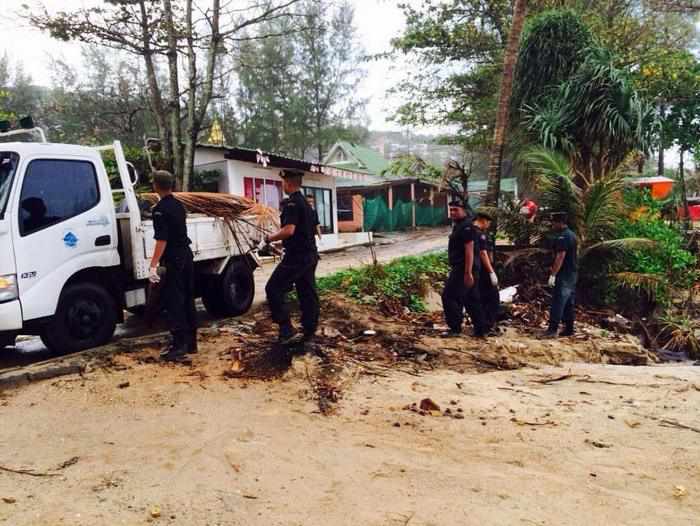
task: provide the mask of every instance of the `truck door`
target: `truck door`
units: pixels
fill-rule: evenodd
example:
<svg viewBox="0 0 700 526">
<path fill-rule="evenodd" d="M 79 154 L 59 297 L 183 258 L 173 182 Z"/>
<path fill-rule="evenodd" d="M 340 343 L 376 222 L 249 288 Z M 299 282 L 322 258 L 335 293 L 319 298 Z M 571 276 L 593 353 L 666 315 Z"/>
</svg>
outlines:
<svg viewBox="0 0 700 526">
<path fill-rule="evenodd" d="M 15 256 L 20 295 L 25 321 L 53 315 L 62 289 L 68 279 L 82 269 L 93 267 L 107 267 L 118 263 L 116 231 L 112 198 L 104 168 L 95 161 L 72 158 L 60 159 L 31 159 L 25 167 L 19 198 L 15 238 Z"/>
</svg>

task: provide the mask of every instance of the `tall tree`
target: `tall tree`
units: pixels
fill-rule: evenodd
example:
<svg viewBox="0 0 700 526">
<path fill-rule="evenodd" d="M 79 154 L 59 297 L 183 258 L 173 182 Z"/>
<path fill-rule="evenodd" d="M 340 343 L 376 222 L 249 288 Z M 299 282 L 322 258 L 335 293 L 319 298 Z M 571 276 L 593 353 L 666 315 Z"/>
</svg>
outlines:
<svg viewBox="0 0 700 526">
<path fill-rule="evenodd" d="M 281 19 L 271 23 L 264 29 L 270 34 L 279 34 L 284 36 L 245 43 L 238 66 L 240 81 L 238 101 L 241 111 L 244 141 L 248 146 L 284 152 L 304 158 L 322 159 L 335 141 L 353 135 L 361 121 L 364 102 L 356 96 L 357 86 L 364 73 L 361 63 L 362 52 L 355 35 L 353 7 L 346 0 L 336 3 L 329 0 L 306 0 L 300 5 L 302 16 L 295 24 Z"/>
<path fill-rule="evenodd" d="M 178 0 L 107 0 L 105 6 L 85 8 L 51 14 L 46 8 L 39 14 L 27 10 L 27 17 L 34 26 L 47 31 L 55 38 L 94 44 L 130 53 L 143 61 L 146 71 L 150 104 L 158 129 L 164 154 L 184 188 L 188 188 L 193 168 L 195 145 L 205 125 L 205 118 L 215 95 L 213 88 L 219 75 L 228 74 L 219 67 L 227 45 L 235 50 L 247 31 L 267 21 L 289 16 L 289 8 L 301 0 L 268 0 L 263 3 L 251 0 L 244 6 L 231 3 L 222 4 L 219 0 Z M 169 73 L 165 84 L 157 72 L 162 61 L 167 63 Z M 186 63 L 187 81 L 182 83 L 180 69 Z M 206 65 L 200 70 L 199 61 Z"/>
<path fill-rule="evenodd" d="M 497 206 L 500 192 L 501 170 L 505 142 L 509 121 L 514 72 L 518 54 L 520 39 L 527 11 L 528 0 L 516 0 L 513 9 L 513 15 L 506 48 L 502 75 L 493 142 L 491 146 L 488 176 L 488 186 L 484 204 L 490 206 Z"/>
<path fill-rule="evenodd" d="M 299 33 L 300 39 L 299 43 L 300 79 L 302 101 L 306 101 L 307 123 L 311 128 L 311 135 L 315 158 L 320 162 L 338 137 L 337 130 L 353 123 L 364 104 L 356 95 L 358 85 L 363 75 L 360 63 L 362 56 L 362 49 L 358 46 L 354 24 L 354 9 L 349 1 L 343 0 L 332 9 L 333 5 L 327 0 L 307 0 L 305 7 L 307 29 Z"/>
</svg>

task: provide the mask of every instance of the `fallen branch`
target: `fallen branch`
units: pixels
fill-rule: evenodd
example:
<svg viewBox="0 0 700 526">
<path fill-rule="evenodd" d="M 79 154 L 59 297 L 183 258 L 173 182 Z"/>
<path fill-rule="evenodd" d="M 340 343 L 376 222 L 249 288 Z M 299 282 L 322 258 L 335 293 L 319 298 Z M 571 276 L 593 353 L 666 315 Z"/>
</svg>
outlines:
<svg viewBox="0 0 700 526">
<path fill-rule="evenodd" d="M 30 476 L 35 477 L 57 477 L 62 475 L 53 473 L 46 473 L 36 472 L 31 470 L 15 469 L 0 465 L 0 471 Z"/>
<path fill-rule="evenodd" d="M 564 375 L 556 377 L 543 378 L 539 379 L 534 379 L 530 380 L 530 381 L 546 385 L 565 380 L 575 377 L 577 375 L 571 374 L 573 373 L 569 373 Z"/>
<path fill-rule="evenodd" d="M 499 390 L 503 390 L 512 391 L 518 393 L 524 394 L 535 397 L 541 397 L 537 394 L 528 392 L 523 390 L 506 387 L 500 387 L 496 388 Z"/>
<path fill-rule="evenodd" d="M 700 433 L 700 428 L 695 427 L 683 424 L 674 420 L 662 419 L 659 425 L 665 427 L 672 427 L 681 429 L 688 430 L 698 433 Z"/>
</svg>

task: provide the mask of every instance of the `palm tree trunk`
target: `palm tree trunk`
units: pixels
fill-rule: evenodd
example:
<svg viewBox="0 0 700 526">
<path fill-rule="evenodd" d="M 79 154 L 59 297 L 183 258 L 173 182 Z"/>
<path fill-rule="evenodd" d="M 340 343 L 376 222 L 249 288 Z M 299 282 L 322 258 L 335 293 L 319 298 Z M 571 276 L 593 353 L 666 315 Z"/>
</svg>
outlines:
<svg viewBox="0 0 700 526">
<path fill-rule="evenodd" d="M 685 178 L 684 161 L 684 151 L 682 148 L 680 151 L 679 167 L 679 171 L 682 195 L 683 204 L 684 210 L 684 227 L 686 231 L 690 230 L 691 225 L 691 221 L 689 208 L 687 196 L 687 190 Z"/>
<path fill-rule="evenodd" d="M 503 72 L 501 83 L 496 123 L 490 155 L 487 196 L 485 201 L 488 206 L 497 206 L 500 192 L 501 172 L 501 167 L 507 129 L 509 124 L 510 103 L 512 92 L 515 66 L 518 54 L 520 39 L 527 11 L 527 0 L 515 0 L 511 27 L 505 52 Z"/>
</svg>

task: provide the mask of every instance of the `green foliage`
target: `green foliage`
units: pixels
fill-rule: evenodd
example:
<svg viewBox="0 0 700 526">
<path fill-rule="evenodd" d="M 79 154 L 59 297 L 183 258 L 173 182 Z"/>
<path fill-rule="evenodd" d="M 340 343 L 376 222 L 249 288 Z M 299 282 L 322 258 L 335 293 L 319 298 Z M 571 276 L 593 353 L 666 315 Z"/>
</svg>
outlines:
<svg viewBox="0 0 700 526">
<path fill-rule="evenodd" d="M 238 62 L 239 87 L 237 100 L 240 111 L 240 141 L 245 146 L 284 153 L 301 158 L 309 156 L 321 161 L 335 141 L 361 138 L 366 134 L 361 125 L 364 102 L 357 95 L 357 87 L 364 73 L 361 63 L 362 50 L 356 39 L 354 24 L 354 10 L 348 1 L 335 3 L 328 0 L 303 0 L 297 7 L 302 14 L 296 22 L 288 18 L 278 18 L 265 24 L 263 30 L 274 37 L 244 42 Z"/>
<path fill-rule="evenodd" d="M 342 271 L 317 280 L 319 292 L 339 292 L 363 303 L 377 304 L 388 303 L 393 304 L 397 302 L 415 312 L 425 311 L 421 293 L 427 284 L 433 283 L 445 277 L 449 270 L 446 253 L 437 253 L 424 256 L 403 257 L 386 265 L 376 265 Z"/>
<path fill-rule="evenodd" d="M 435 181 L 439 180 L 442 175 L 442 171 L 437 167 L 425 161 L 421 158 L 414 155 L 402 155 L 393 161 L 388 168 L 382 171 L 381 176 L 388 176 L 400 178 L 418 178 L 422 180 Z"/>
<path fill-rule="evenodd" d="M 590 182 L 615 170 L 620 166 L 630 152 L 636 149 L 647 151 L 651 147 L 656 127 L 656 119 L 653 107 L 643 100 L 634 88 L 629 73 L 615 65 L 615 57 L 607 50 L 597 47 L 589 49 L 580 67 L 568 80 L 562 82 L 547 101 L 526 108 L 524 120 L 533 139 L 548 149 L 560 152 L 568 157 L 574 168 L 577 178 Z"/>
<path fill-rule="evenodd" d="M 524 29 L 515 74 L 515 82 L 513 96 L 511 103 L 513 109 L 517 110 L 524 106 L 536 105 L 553 90 L 572 76 L 585 58 L 585 52 L 593 43 L 592 33 L 578 14 L 571 10 L 563 9 L 542 12 L 529 20 Z"/>
<path fill-rule="evenodd" d="M 654 245 L 633 250 L 626 254 L 623 263 L 627 271 L 659 277 L 657 295 L 666 300 L 671 287 L 687 288 L 692 285 L 697 277 L 694 269 L 697 263 L 696 257 L 685 248 L 685 240 L 680 232 L 663 220 L 661 212 L 662 205 L 650 197 L 649 192 L 626 191 L 625 202 L 635 212 L 620 219 L 617 228 L 618 236 L 644 238 L 654 241 Z"/>
</svg>

